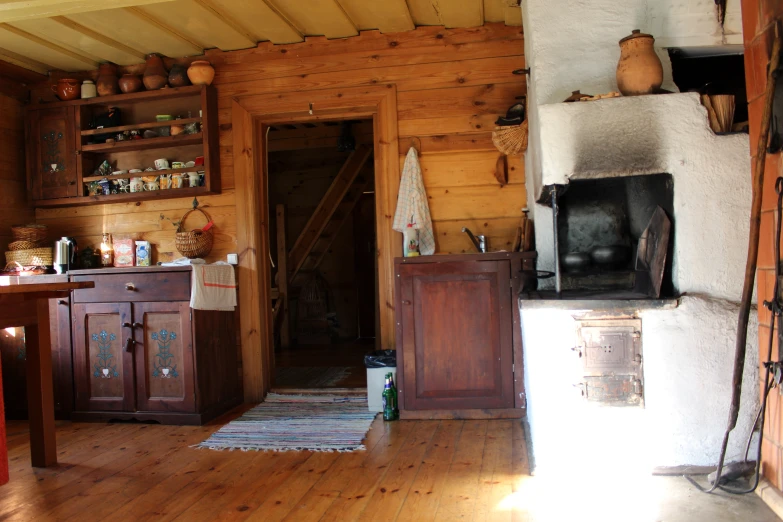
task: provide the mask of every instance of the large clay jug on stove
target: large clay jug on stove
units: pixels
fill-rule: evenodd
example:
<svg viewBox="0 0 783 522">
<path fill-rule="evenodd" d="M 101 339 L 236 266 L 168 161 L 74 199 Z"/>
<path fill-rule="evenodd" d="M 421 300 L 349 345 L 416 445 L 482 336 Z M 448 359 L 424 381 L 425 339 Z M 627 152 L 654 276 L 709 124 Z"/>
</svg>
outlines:
<svg viewBox="0 0 783 522">
<path fill-rule="evenodd" d="M 653 47 L 654 39 L 652 35 L 642 33 L 638 30 L 633 30 L 632 34 L 620 40 L 621 55 L 617 66 L 616 77 L 619 91 L 626 96 L 652 94 L 660 88 L 663 80 L 663 70 L 661 62 Z"/>
<path fill-rule="evenodd" d="M 150 54 L 146 61 L 146 65 L 143 77 L 143 81 L 144 85 L 147 90 L 157 90 L 162 88 L 167 85 L 168 79 L 168 74 L 165 68 L 161 56 L 157 54 Z"/>
</svg>

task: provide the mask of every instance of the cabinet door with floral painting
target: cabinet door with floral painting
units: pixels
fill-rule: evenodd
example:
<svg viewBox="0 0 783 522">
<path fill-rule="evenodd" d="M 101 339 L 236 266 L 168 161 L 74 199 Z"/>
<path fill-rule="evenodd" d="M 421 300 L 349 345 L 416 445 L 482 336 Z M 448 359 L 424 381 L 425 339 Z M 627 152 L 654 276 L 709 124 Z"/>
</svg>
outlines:
<svg viewBox="0 0 783 522">
<path fill-rule="evenodd" d="M 76 160 L 77 153 L 74 132 L 74 107 L 59 107 L 30 111 L 27 126 L 27 145 L 30 152 L 27 156 L 30 194 L 32 200 L 44 200 L 80 196 Z"/>
<path fill-rule="evenodd" d="M 193 349 L 189 302 L 156 302 L 154 303 L 133 303 L 133 312 L 136 344 L 135 348 L 137 411 L 168 412 L 195 412 L 195 381 L 193 357 Z"/>
<path fill-rule="evenodd" d="M 75 400 L 75 409 L 82 411 L 135 411 L 133 353 L 133 346 L 130 303 L 75 303 L 73 307 L 73 371 L 76 395 Z"/>
</svg>

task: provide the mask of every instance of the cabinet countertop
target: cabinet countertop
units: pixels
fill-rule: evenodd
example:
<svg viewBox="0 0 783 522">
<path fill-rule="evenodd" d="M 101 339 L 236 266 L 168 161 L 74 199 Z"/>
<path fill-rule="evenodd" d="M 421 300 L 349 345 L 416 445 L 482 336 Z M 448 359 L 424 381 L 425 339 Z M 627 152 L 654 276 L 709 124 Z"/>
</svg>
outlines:
<svg viewBox="0 0 783 522">
<path fill-rule="evenodd" d="M 190 272 L 193 265 L 173 266 L 160 266 L 159 265 L 146 267 L 142 266 L 126 267 L 114 267 L 90 269 L 77 269 L 68 271 L 68 275 L 72 276 L 93 275 L 106 275 L 132 273 L 150 273 L 173 272 Z"/>
</svg>

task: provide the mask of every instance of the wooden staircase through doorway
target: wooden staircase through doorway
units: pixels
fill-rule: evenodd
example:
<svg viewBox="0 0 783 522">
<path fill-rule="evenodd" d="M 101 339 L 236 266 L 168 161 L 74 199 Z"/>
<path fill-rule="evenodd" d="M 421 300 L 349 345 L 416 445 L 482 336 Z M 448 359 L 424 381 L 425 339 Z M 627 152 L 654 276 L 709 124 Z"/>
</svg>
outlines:
<svg viewBox="0 0 783 522">
<path fill-rule="evenodd" d="M 290 336 L 287 315 L 289 298 L 298 292 L 314 273 L 327 253 L 342 227 L 349 219 L 362 194 L 372 182 L 372 177 L 360 174 L 373 151 L 372 145 L 360 145 L 351 153 L 321 200 L 288 254 L 285 255 L 285 240 L 280 241 L 280 222 L 284 217 L 284 209 L 277 208 L 278 226 L 278 260 L 286 259 L 279 263 L 277 279 L 279 298 L 283 301 L 275 305 L 276 315 L 281 312 L 281 346 L 288 347 Z M 283 272 L 288 274 L 286 281 L 279 280 Z"/>
<path fill-rule="evenodd" d="M 368 145 L 361 145 L 350 155 L 316 208 L 288 255 L 289 287 L 301 287 L 320 264 L 343 224 L 347 221 L 361 195 L 371 180 L 359 174 L 372 153 L 372 147 Z"/>
</svg>

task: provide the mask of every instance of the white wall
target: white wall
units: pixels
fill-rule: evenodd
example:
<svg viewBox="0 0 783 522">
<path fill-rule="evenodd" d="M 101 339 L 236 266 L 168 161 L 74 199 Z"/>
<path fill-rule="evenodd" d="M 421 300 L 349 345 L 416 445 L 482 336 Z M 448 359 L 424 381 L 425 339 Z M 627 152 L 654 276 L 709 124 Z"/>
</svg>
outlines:
<svg viewBox="0 0 783 522">
<path fill-rule="evenodd" d="M 673 275 L 675 288 L 682 292 L 698 293 L 729 300 L 737 300 L 741 294 L 749 228 L 751 167 L 748 134 L 716 136 L 708 127 L 706 110 L 695 93 L 677 94 L 629 97 L 590 102 L 549 104 L 539 107 L 543 185 L 567 184 L 568 180 L 638 174 L 670 173 L 674 181 L 674 244 Z M 540 269 L 550 270 L 554 267 L 551 210 L 536 204 L 538 223 L 536 235 Z"/>
<path fill-rule="evenodd" d="M 525 374 L 533 453 L 537 473 L 568 470 L 573 474 L 577 468 L 625 471 L 649 471 L 653 466 L 710 465 L 717 461 L 730 403 L 734 336 L 738 306 L 727 301 L 684 296 L 677 310 L 642 312 L 644 390 L 645 408 L 605 408 L 587 405 L 572 384 L 580 382 L 581 361 L 571 349 L 576 343 L 575 311 L 522 307 L 523 339 L 526 357 Z M 757 315 L 751 313 L 741 419 L 730 440 L 728 462 L 740 457 L 752 425 L 752 416 L 758 404 L 758 385 Z"/>
</svg>

